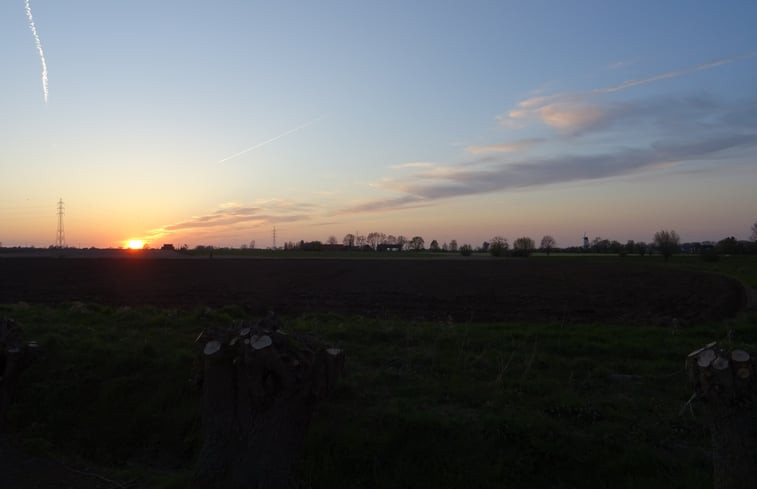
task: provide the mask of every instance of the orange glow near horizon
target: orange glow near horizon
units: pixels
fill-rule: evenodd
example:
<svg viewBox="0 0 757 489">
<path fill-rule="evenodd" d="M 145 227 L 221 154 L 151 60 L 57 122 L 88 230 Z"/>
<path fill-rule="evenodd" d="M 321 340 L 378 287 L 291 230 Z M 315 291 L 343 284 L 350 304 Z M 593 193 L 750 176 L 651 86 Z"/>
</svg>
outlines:
<svg viewBox="0 0 757 489">
<path fill-rule="evenodd" d="M 133 239 L 128 241 L 128 248 L 133 250 L 142 249 L 146 243 L 142 240 Z"/>
</svg>

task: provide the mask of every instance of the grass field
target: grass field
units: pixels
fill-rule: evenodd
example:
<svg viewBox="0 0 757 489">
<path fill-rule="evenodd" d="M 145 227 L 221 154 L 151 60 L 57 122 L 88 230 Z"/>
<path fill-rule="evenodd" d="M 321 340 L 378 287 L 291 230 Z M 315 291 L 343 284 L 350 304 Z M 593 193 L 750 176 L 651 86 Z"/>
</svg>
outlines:
<svg viewBox="0 0 757 489">
<path fill-rule="evenodd" d="M 544 487 L 711 488 L 708 434 L 697 418 L 697 405 L 685 406 L 691 394 L 682 368 L 687 353 L 715 339 L 756 351 L 757 315 L 753 310 L 731 320 L 679 327 L 546 323 L 534 324 L 422 322 L 323 314 L 284 318 L 286 329 L 313 333 L 347 352 L 347 370 L 333 398 L 319 405 L 309 435 L 300 475 L 305 487 L 325 488 L 456 487 Z M 202 328 L 246 317 L 238 307 L 165 309 L 146 307 L 123 308 L 78 303 L 53 306 L 10 304 L 0 306 L 0 316 L 15 317 L 29 337 L 39 340 L 46 354 L 27 371 L 10 419 L 23 447 L 33 453 L 53 453 L 94 464 L 115 478 L 140 480 L 141 487 L 185 488 L 200 441 L 199 390 L 192 380 L 197 367 L 194 339 Z M 757 286 L 756 260 L 725 257 L 714 264 L 679 256 L 665 266 L 694 268 L 735 276 L 753 287 Z"/>
</svg>

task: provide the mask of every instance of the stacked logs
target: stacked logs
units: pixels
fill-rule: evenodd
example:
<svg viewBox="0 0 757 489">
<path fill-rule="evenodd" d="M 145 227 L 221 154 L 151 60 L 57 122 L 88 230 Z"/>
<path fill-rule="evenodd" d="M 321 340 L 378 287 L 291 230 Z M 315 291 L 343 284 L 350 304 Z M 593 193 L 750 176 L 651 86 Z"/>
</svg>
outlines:
<svg viewBox="0 0 757 489">
<path fill-rule="evenodd" d="M 16 389 L 20 375 L 29 363 L 30 360 L 40 348 L 36 341 L 23 342 L 20 328 L 15 321 L 9 318 L 1 318 L 0 323 L 0 428 L 4 427 L 8 410 Z"/>
<path fill-rule="evenodd" d="M 278 328 L 278 322 L 271 316 L 256 323 L 242 323 L 202 332 L 197 339 L 202 348 L 203 379 L 203 442 L 193 482 L 194 489 L 229 488 L 283 488 L 293 486 L 292 470 L 300 456 L 309 422 L 317 402 L 331 393 L 344 368 L 345 355 L 341 350 L 326 347 L 313 337 L 299 335 L 290 335 Z"/>
<path fill-rule="evenodd" d="M 757 383 L 754 379 L 756 372 L 754 359 L 746 351 L 737 349 L 729 350 L 722 348 L 716 343 L 711 343 L 706 346 L 689 354 L 686 360 L 686 369 L 690 385 L 693 389 L 695 397 L 703 408 L 704 419 L 711 432 L 713 447 L 714 488 L 721 489 L 753 488 L 757 482 Z"/>
</svg>

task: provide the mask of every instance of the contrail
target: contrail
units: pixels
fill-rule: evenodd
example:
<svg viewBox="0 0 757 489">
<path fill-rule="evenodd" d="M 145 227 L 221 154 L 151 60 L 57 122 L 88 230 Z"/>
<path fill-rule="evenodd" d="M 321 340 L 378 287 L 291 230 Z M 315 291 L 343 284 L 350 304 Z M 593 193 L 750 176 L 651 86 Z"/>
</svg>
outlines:
<svg viewBox="0 0 757 489">
<path fill-rule="evenodd" d="M 296 132 L 324 118 L 326 114 L 324 114 L 312 120 L 269 139 L 262 142 L 258 143 L 253 146 L 231 155 L 218 161 L 219 164 L 261 147 L 277 140 L 288 135 Z"/>
<path fill-rule="evenodd" d="M 39 36 L 36 27 L 34 23 L 30 5 L 30 0 L 25 0 L 25 7 L 26 13 L 29 23 L 29 27 L 35 39 L 35 45 L 40 57 L 42 68 L 42 82 L 44 102 L 47 103 L 48 99 L 48 82 L 46 61 Z"/>
<path fill-rule="evenodd" d="M 751 52 L 745 54 L 717 59 L 713 61 L 692 66 L 682 69 L 668 72 L 656 75 L 643 79 L 629 80 L 614 86 L 592 90 L 597 93 L 611 93 L 632 87 L 672 78 L 714 68 L 723 65 L 757 56 L 757 52 Z"/>
</svg>

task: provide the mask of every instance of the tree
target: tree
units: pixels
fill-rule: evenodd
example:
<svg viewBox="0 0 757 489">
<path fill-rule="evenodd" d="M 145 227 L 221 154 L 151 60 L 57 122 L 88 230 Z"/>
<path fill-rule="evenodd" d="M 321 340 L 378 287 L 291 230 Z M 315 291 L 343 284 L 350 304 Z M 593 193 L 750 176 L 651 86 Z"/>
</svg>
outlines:
<svg viewBox="0 0 757 489">
<path fill-rule="evenodd" d="M 396 238 L 396 244 L 400 245 L 403 249 L 408 242 L 408 241 L 406 237 L 402 235 L 398 235 Z"/>
<path fill-rule="evenodd" d="M 434 239 L 430 244 L 429 249 L 430 251 L 434 252 L 438 252 L 440 251 L 440 247 L 437 240 Z"/>
<path fill-rule="evenodd" d="M 449 243 L 448 248 L 450 252 L 457 252 L 458 250 L 458 245 L 457 241 L 453 239 Z"/>
<path fill-rule="evenodd" d="M 636 243 L 632 240 L 628 240 L 624 248 L 624 254 L 632 254 L 635 252 L 636 248 Z"/>
<path fill-rule="evenodd" d="M 417 251 L 423 250 L 425 242 L 423 238 L 419 236 L 415 236 L 410 240 L 409 245 L 410 249 Z"/>
<path fill-rule="evenodd" d="M 535 249 L 535 244 L 534 240 L 529 237 L 520 237 L 514 241 L 513 246 L 515 256 L 529 256 L 531 252 Z"/>
<path fill-rule="evenodd" d="M 757 221 L 756 221 L 752 224 L 751 229 L 751 234 L 750 239 L 753 241 L 757 242 Z"/>
<path fill-rule="evenodd" d="M 551 236 L 550 235 L 546 235 L 541 239 L 541 243 L 540 248 L 546 252 L 548 256 L 552 250 L 556 243 L 555 239 Z"/>
<path fill-rule="evenodd" d="M 343 242 L 344 246 L 349 247 L 353 247 L 355 244 L 355 239 L 356 239 L 354 234 L 348 233 L 343 238 Z"/>
<path fill-rule="evenodd" d="M 662 230 L 655 233 L 654 238 L 654 242 L 657 248 L 664 258 L 667 261 L 673 253 L 677 252 L 679 247 L 680 238 L 676 231 L 672 230 Z"/>
<path fill-rule="evenodd" d="M 725 255 L 739 254 L 739 245 L 738 241 L 735 237 L 731 236 L 723 239 L 717 242 L 715 246 L 717 253 Z"/>
<path fill-rule="evenodd" d="M 495 236 L 489 241 L 488 248 L 491 255 L 497 257 L 505 255 L 505 254 L 509 248 L 508 242 L 506 238 L 499 236 Z"/>
<path fill-rule="evenodd" d="M 379 243 L 381 243 L 382 239 L 383 233 L 375 232 L 371 232 L 366 236 L 367 243 L 372 249 L 376 250 Z"/>
<path fill-rule="evenodd" d="M 471 256 L 472 252 L 472 246 L 469 244 L 462 244 L 464 245 L 460 246 L 459 250 L 462 256 Z"/>
<path fill-rule="evenodd" d="M 327 240 L 327 244 L 332 245 L 336 245 L 337 243 L 337 239 L 335 236 L 331 235 Z"/>
</svg>

